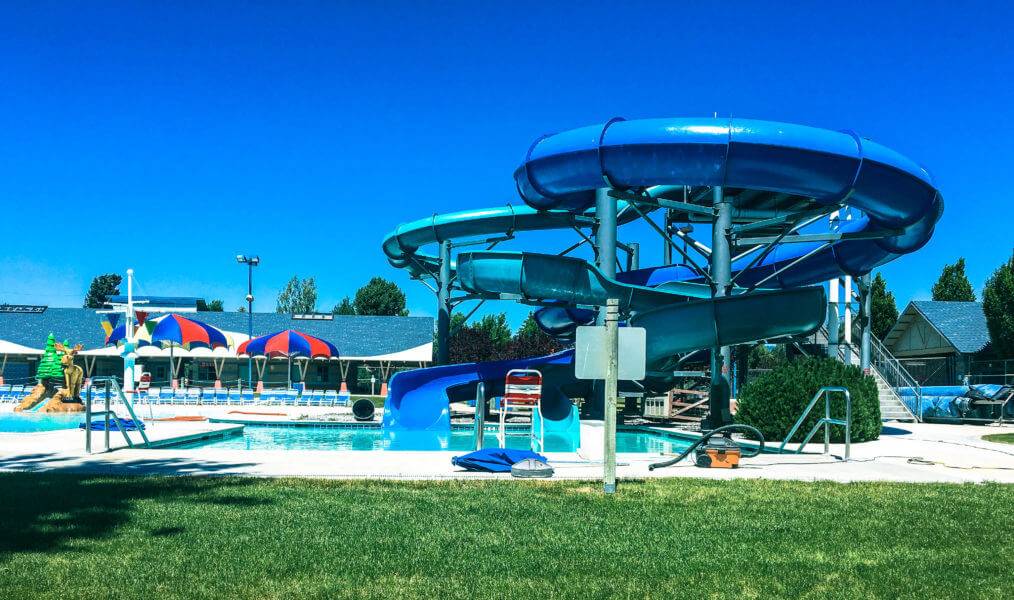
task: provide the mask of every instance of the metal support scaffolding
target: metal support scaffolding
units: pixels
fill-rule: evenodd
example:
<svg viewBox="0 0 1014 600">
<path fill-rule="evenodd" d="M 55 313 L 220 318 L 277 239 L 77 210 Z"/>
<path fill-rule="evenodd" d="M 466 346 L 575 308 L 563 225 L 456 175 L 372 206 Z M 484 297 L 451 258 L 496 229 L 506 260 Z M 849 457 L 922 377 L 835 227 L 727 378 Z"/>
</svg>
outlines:
<svg viewBox="0 0 1014 600">
<path fill-rule="evenodd" d="M 860 366 L 864 373 L 869 374 L 871 359 L 871 330 L 872 326 L 871 311 L 871 275 L 867 274 L 860 277 L 859 287 L 860 291 L 862 320 L 861 321 Z"/>
<path fill-rule="evenodd" d="M 714 211 L 711 254 L 709 262 L 712 282 L 712 298 L 720 298 L 729 294 L 731 287 L 731 256 L 730 237 L 732 222 L 732 203 L 724 194 L 722 188 L 716 186 L 713 190 L 713 203 Z M 733 423 L 730 408 L 730 386 L 728 375 L 731 359 L 731 348 L 727 346 L 721 347 L 716 345 L 711 351 L 711 386 L 709 398 L 709 415 L 702 425 L 702 429 L 714 429 Z"/>
<path fill-rule="evenodd" d="M 669 240 L 665 239 L 663 242 L 663 264 L 667 266 L 673 264 L 672 246 Z M 664 231 L 668 237 L 672 229 L 672 217 L 670 209 L 664 209 Z"/>
<path fill-rule="evenodd" d="M 627 271 L 640 269 L 639 264 L 640 244 L 637 242 L 633 242 L 629 244 L 630 250 L 628 254 Z"/>
<path fill-rule="evenodd" d="M 438 293 L 437 342 L 438 346 L 437 363 L 442 366 L 449 363 L 449 336 L 451 308 L 450 296 L 451 274 L 451 243 L 447 239 L 440 243 L 439 255 L 440 265 L 438 279 Z"/>
</svg>

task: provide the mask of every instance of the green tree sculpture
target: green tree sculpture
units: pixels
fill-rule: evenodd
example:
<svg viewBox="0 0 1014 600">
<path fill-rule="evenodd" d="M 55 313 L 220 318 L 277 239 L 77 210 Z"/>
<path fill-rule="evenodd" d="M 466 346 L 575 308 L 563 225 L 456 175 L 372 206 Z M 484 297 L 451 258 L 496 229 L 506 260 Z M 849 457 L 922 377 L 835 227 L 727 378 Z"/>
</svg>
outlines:
<svg viewBox="0 0 1014 600">
<path fill-rule="evenodd" d="M 965 260 L 962 256 L 953 264 L 945 265 L 939 278 L 932 288 L 932 300 L 937 301 L 958 301 L 973 302 L 977 300 L 971 284 L 965 272 Z"/>
<path fill-rule="evenodd" d="M 45 349 L 37 371 L 36 377 L 40 383 L 47 379 L 55 378 L 62 381 L 63 377 L 63 370 L 61 365 L 60 356 L 55 346 L 56 340 L 54 335 L 50 333 L 47 339 Z"/>
</svg>

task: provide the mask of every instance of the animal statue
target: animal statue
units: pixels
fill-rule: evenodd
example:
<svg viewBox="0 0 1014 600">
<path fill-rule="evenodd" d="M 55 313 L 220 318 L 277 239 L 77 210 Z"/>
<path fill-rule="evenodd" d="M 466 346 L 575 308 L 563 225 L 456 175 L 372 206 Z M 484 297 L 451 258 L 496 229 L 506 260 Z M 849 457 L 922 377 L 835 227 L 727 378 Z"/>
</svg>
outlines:
<svg viewBox="0 0 1014 600">
<path fill-rule="evenodd" d="M 80 393 L 83 381 L 83 369 L 79 366 L 74 364 L 74 356 L 84 348 L 80 343 L 72 347 L 60 343 L 56 343 L 56 350 L 62 354 L 60 360 L 64 373 L 64 387 L 70 399 L 80 400 Z"/>
</svg>

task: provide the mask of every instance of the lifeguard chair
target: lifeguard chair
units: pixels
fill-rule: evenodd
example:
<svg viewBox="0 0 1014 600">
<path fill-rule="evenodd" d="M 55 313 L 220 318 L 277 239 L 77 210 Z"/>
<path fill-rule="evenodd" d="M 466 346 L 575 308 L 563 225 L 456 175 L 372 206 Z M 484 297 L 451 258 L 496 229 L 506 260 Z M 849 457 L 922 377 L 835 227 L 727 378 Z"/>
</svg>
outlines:
<svg viewBox="0 0 1014 600">
<path fill-rule="evenodd" d="M 542 383 L 543 379 L 540 371 L 532 369 L 511 369 L 506 376 L 504 395 L 500 403 L 498 441 L 500 448 L 506 448 L 506 419 L 509 412 L 516 414 L 522 414 L 526 412 L 532 416 L 531 447 L 532 451 L 544 451 L 544 426 L 541 411 Z M 538 436 L 535 429 L 536 419 L 539 424 Z"/>
</svg>

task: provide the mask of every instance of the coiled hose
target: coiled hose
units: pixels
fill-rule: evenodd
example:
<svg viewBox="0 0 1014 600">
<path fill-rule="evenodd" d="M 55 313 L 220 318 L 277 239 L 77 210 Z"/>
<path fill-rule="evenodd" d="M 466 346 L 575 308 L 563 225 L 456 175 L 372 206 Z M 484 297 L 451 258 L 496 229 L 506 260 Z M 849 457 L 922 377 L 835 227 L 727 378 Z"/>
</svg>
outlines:
<svg viewBox="0 0 1014 600">
<path fill-rule="evenodd" d="M 756 449 L 746 448 L 742 449 L 742 457 L 747 458 L 751 458 L 760 454 L 764 448 L 764 438 L 762 433 L 757 429 L 751 426 L 743 424 L 732 424 L 717 428 L 705 434 L 680 454 L 673 458 L 649 465 L 649 471 L 653 471 L 657 468 L 668 467 L 680 462 L 715 435 L 737 431 L 751 434 L 758 440 L 759 444 Z"/>
</svg>

